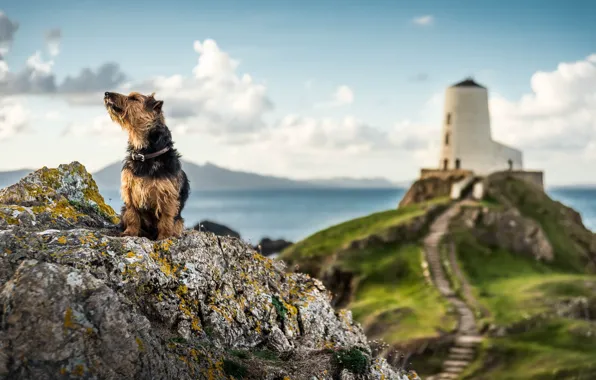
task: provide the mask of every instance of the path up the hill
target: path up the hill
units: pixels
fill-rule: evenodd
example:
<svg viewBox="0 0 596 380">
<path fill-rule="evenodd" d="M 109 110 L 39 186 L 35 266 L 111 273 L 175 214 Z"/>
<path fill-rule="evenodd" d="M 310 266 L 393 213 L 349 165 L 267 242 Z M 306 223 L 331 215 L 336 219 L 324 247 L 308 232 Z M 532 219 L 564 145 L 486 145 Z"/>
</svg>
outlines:
<svg viewBox="0 0 596 380">
<path fill-rule="evenodd" d="M 478 346 L 482 341 L 482 336 L 479 334 L 474 313 L 466 303 L 456 296 L 441 264 L 440 248 L 442 239 L 448 231 L 449 223 L 459 212 L 461 205 L 468 201 L 463 200 L 454 204 L 436 219 L 431 225 L 429 234 L 424 240 L 425 255 L 433 281 L 439 291 L 455 308 L 458 314 L 458 325 L 456 333 L 456 337 L 447 357 L 443 363 L 442 372 L 429 378 L 429 380 L 456 379 L 470 364 L 474 360 Z"/>
</svg>

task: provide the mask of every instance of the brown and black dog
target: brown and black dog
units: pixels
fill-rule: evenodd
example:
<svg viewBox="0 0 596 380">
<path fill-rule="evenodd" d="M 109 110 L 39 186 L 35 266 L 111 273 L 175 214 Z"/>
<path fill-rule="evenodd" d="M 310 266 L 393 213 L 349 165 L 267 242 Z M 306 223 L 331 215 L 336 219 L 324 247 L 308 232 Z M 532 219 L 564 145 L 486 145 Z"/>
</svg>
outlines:
<svg viewBox="0 0 596 380">
<path fill-rule="evenodd" d="M 189 180 L 181 167 L 180 155 L 174 148 L 171 133 L 166 125 L 162 109 L 163 101 L 154 99 L 154 94 L 148 95 L 132 92 L 128 95 L 110 92 L 104 94 L 104 103 L 111 119 L 120 125 L 128 134 L 128 154 L 124 160 L 121 175 L 121 194 L 123 203 L 120 228 L 123 236 L 143 236 L 155 240 L 160 240 L 175 236 L 180 236 L 184 228 L 184 222 L 181 213 L 190 192 Z"/>
</svg>

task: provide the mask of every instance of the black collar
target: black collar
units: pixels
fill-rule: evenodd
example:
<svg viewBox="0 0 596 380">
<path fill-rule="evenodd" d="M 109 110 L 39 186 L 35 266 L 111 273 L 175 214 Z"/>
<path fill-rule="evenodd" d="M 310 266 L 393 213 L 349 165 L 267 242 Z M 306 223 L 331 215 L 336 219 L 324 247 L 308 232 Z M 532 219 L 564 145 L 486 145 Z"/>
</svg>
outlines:
<svg viewBox="0 0 596 380">
<path fill-rule="evenodd" d="M 143 162 L 147 159 L 149 159 L 154 158 L 163 154 L 169 151 L 171 147 L 166 147 L 156 152 L 147 154 L 144 154 L 132 152 L 130 154 L 130 158 L 134 161 L 139 161 Z"/>
</svg>

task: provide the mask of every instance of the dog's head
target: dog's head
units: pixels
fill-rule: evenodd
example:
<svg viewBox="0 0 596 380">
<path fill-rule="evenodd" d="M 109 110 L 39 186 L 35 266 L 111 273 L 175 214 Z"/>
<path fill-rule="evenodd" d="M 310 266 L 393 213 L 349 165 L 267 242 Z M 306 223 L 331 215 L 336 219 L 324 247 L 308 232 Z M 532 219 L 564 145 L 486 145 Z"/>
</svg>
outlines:
<svg viewBox="0 0 596 380">
<path fill-rule="evenodd" d="M 150 95 L 144 95 L 137 92 L 132 92 L 128 95 L 111 92 L 106 92 L 104 96 L 104 104 L 112 120 L 119 124 L 129 135 L 129 141 L 137 148 L 141 148 L 145 146 L 147 133 L 154 127 L 164 124 L 164 118 L 162 109 L 163 101 L 154 99 L 154 93 Z"/>
</svg>

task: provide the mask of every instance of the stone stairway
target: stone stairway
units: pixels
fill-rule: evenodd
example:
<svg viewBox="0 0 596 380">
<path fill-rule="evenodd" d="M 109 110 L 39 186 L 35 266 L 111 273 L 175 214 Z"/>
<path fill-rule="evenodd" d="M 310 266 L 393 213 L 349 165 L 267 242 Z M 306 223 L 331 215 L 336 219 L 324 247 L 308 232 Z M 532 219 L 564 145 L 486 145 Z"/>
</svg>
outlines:
<svg viewBox="0 0 596 380">
<path fill-rule="evenodd" d="M 433 281 L 439 291 L 455 308 L 459 316 L 455 341 L 450 349 L 447 357 L 444 361 L 441 373 L 427 378 L 428 380 L 455 379 L 468 367 L 475 357 L 478 346 L 482 341 L 482 337 L 478 332 L 474 314 L 467 304 L 456 296 L 449 282 L 441 264 L 440 249 L 441 238 L 447 233 L 450 220 L 457 215 L 461 205 L 464 201 L 460 201 L 448 209 L 435 220 L 430 228 L 430 232 L 424 240 L 425 255 Z"/>
</svg>

